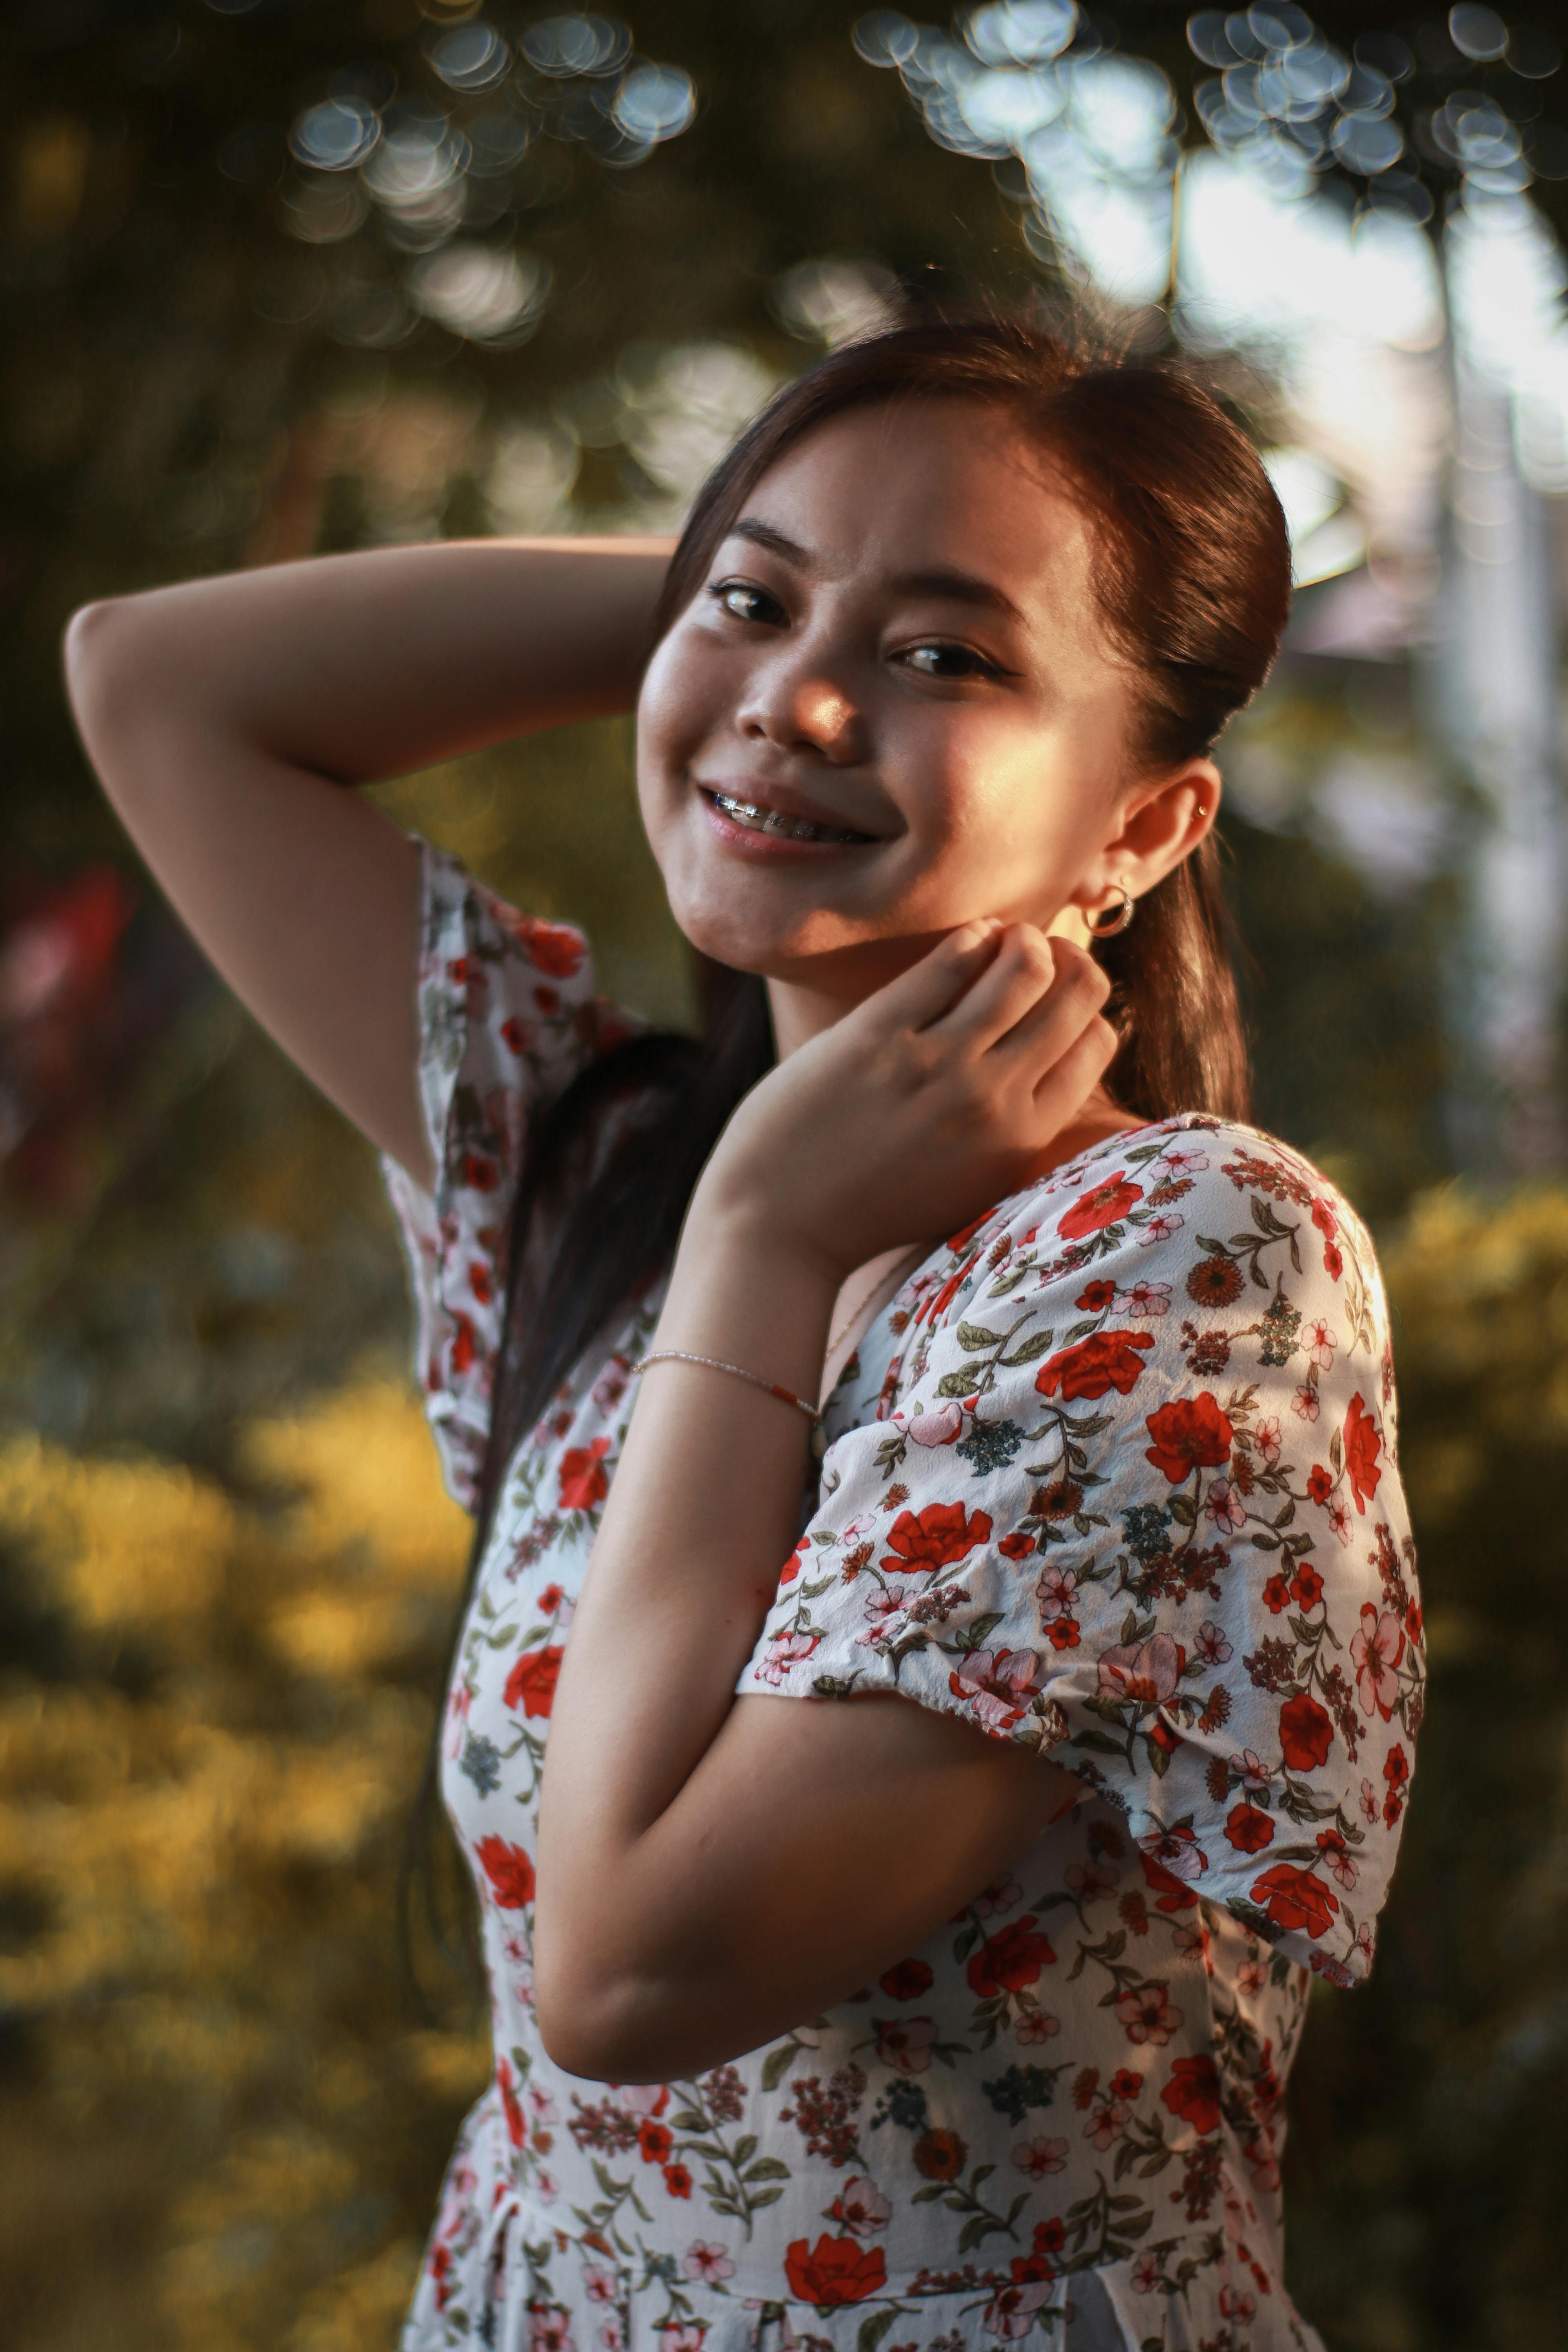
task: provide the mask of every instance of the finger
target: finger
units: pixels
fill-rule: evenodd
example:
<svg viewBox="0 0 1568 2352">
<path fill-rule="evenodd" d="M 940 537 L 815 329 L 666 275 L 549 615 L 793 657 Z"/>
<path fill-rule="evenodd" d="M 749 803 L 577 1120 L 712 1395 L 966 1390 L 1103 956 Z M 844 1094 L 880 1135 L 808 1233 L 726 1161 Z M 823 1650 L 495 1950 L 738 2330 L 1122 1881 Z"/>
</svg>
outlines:
<svg viewBox="0 0 1568 2352">
<path fill-rule="evenodd" d="M 991 961 L 964 993 L 941 1019 L 930 1024 L 930 1034 L 955 1047 L 982 1052 L 995 1044 L 1052 988 L 1057 971 L 1052 942 L 1032 924 L 1015 924 L 1003 932 Z"/>
<path fill-rule="evenodd" d="M 1114 1028 L 1100 1013 L 1095 1013 L 1052 1064 L 1042 1074 L 1034 1089 L 1035 1108 L 1044 1128 L 1053 1135 L 1070 1121 L 1101 1082 L 1122 1042 Z"/>
<path fill-rule="evenodd" d="M 991 1045 L 991 1054 L 1034 1063 L 1038 1067 L 1049 1066 L 1106 1001 L 1111 985 L 1101 967 L 1086 951 L 1063 939 L 1049 941 L 1055 971 L 1051 985 L 1031 1003 L 1022 1005 L 1016 1022 Z"/>
<path fill-rule="evenodd" d="M 861 1011 L 888 1029 L 921 1030 L 939 1019 L 963 998 L 994 958 L 1002 926 L 995 918 L 983 918 L 950 931 L 922 958 L 866 1001 Z"/>
</svg>

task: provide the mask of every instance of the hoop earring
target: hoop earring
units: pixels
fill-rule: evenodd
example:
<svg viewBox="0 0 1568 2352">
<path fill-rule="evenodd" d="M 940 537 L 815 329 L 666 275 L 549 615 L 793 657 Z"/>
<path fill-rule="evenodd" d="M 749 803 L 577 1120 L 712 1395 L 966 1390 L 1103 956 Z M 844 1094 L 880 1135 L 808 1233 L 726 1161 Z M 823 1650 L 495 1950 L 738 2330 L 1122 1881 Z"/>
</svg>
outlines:
<svg viewBox="0 0 1568 2352">
<path fill-rule="evenodd" d="M 1086 915 L 1084 919 L 1092 938 L 1108 940 L 1125 930 L 1133 919 L 1136 903 L 1131 893 L 1121 884 L 1110 886 L 1118 891 L 1121 900 L 1120 906 L 1100 909 L 1097 915 Z"/>
</svg>

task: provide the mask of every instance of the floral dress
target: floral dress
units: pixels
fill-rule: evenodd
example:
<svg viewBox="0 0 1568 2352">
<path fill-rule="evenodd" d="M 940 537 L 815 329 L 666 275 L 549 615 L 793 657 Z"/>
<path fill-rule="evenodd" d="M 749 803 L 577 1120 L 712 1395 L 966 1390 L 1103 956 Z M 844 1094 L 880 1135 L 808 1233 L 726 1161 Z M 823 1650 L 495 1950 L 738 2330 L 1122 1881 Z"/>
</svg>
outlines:
<svg viewBox="0 0 1568 2352">
<path fill-rule="evenodd" d="M 1283 2286 L 1279 2185 L 1284 2092 L 1313 1972 L 1342 1987 L 1366 1976 L 1405 1806 L 1423 1688 L 1421 1616 L 1398 1471 L 1386 1310 L 1365 1231 L 1310 1164 L 1253 1129 L 1185 1115 L 1102 1142 L 931 1252 L 874 1323 L 829 1401 L 819 1481 L 740 1693 L 820 1706 L 885 1689 L 1052 1757 L 1083 1780 L 1084 1797 L 929 1939 L 830 2011 L 695 2080 L 631 2087 L 568 2076 L 544 2053 L 532 2015 L 531 1950 L 539 1779 L 563 1652 L 660 1299 L 647 1296 L 570 1379 L 510 1464 L 448 1695 L 443 1791 L 479 1895 L 494 2013 L 495 2075 L 462 2128 L 403 2340 L 404 2352 L 479 2345 L 518 2352 L 977 2352 L 1024 2340 L 1072 2352 L 1269 2352 L 1317 2344 Z M 626 1024 L 596 998 L 583 937 L 521 916 L 426 849 L 420 1007 L 422 1096 L 438 1171 L 433 1198 L 387 1167 L 411 1255 L 428 1412 L 452 1492 L 470 1506 L 487 1431 L 505 1238 L 525 1124 Z"/>
</svg>

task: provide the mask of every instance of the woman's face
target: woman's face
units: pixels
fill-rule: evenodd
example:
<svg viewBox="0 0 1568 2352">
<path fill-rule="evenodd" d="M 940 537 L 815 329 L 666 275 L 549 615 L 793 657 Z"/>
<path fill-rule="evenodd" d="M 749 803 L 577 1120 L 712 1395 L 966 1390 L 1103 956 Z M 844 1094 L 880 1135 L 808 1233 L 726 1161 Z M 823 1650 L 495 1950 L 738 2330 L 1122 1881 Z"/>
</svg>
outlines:
<svg viewBox="0 0 1568 2352">
<path fill-rule="evenodd" d="M 1097 905 L 1121 871 L 1103 853 L 1120 832 L 1129 796 L 1128 748 L 1138 680 L 1106 636 L 1091 585 L 1092 540 L 1079 509 L 1005 413 L 955 398 L 855 412 L 830 421 L 786 454 L 757 483 L 697 594 L 654 654 L 638 702 L 638 778 L 643 816 L 679 924 L 695 945 L 721 961 L 849 1005 L 897 974 L 951 928 L 984 914 L 1047 927 L 1079 898 Z"/>
</svg>

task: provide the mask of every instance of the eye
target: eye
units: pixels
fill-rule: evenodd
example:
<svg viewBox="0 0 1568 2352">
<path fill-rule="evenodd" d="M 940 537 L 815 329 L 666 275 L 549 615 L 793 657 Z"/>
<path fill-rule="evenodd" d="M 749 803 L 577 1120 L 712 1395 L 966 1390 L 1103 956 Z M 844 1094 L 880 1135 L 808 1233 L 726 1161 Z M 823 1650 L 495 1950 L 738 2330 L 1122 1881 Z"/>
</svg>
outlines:
<svg viewBox="0 0 1568 2352">
<path fill-rule="evenodd" d="M 1000 678 L 1007 673 L 970 646 L 953 643 L 930 642 L 911 647 L 897 656 L 901 664 L 921 677 L 940 682 L 960 682 L 975 677 Z"/>
<path fill-rule="evenodd" d="M 741 581 L 727 581 L 710 584 L 708 593 L 721 609 L 739 620 L 752 623 L 771 623 L 784 620 L 785 616 L 777 600 L 754 585 Z"/>
</svg>

